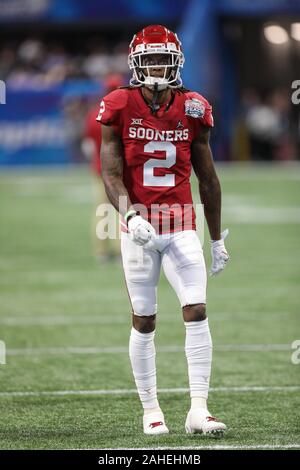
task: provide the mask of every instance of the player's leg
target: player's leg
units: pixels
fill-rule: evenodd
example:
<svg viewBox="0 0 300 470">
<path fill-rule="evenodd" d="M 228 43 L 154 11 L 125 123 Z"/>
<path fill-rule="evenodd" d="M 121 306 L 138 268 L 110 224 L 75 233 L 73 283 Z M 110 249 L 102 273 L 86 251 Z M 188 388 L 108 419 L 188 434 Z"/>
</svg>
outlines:
<svg viewBox="0 0 300 470">
<path fill-rule="evenodd" d="M 215 437 L 222 437 L 226 429 L 225 425 L 210 414 L 207 408 L 207 403 L 212 357 L 212 343 L 208 320 L 205 311 L 205 304 L 199 303 L 200 304 L 182 306 L 183 316 L 185 321 L 186 333 L 185 350 L 188 366 L 189 383 L 190 387 L 191 407 L 188 413 L 185 425 L 186 433 L 201 433 Z"/>
<path fill-rule="evenodd" d="M 224 424 L 219 422 L 211 416 L 207 409 L 207 404 L 212 357 L 212 343 L 208 320 L 206 316 L 206 285 L 207 279 L 205 263 L 203 252 L 199 239 L 195 231 L 184 231 L 172 236 L 169 244 L 163 255 L 163 265 L 164 271 L 170 283 L 174 289 L 181 303 L 186 331 L 185 351 L 187 360 L 191 401 L 191 406 L 186 423 L 186 432 L 200 432 L 214 436 L 222 433 L 227 428 Z"/>
<path fill-rule="evenodd" d="M 155 337 L 155 320 L 157 308 L 157 286 L 159 278 L 161 262 L 161 256 L 159 252 L 155 250 L 148 250 L 133 243 L 127 234 L 122 233 L 121 246 L 123 265 L 128 293 L 131 303 L 133 315 L 133 324 L 130 337 L 129 348 L 129 353 L 135 381 L 141 402 L 144 410 L 143 425 L 145 434 L 163 434 L 168 433 L 163 414 L 160 408 L 157 396 L 155 352 L 154 335 Z"/>
</svg>

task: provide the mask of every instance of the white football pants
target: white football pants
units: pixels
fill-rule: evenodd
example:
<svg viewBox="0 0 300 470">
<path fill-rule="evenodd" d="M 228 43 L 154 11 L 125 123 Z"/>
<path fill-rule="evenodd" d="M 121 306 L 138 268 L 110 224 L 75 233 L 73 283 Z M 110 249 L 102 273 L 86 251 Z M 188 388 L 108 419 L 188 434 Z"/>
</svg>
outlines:
<svg viewBox="0 0 300 470">
<path fill-rule="evenodd" d="M 149 316 L 157 313 L 157 287 L 162 263 L 165 275 L 178 296 L 181 306 L 201 303 L 206 304 L 206 285 L 207 279 L 206 270 L 202 247 L 199 239 L 194 229 L 168 234 L 158 235 L 156 240 L 143 247 L 136 245 L 130 238 L 128 233 L 121 232 L 121 249 L 126 282 L 132 308 L 134 314 L 140 316 Z"/>
</svg>

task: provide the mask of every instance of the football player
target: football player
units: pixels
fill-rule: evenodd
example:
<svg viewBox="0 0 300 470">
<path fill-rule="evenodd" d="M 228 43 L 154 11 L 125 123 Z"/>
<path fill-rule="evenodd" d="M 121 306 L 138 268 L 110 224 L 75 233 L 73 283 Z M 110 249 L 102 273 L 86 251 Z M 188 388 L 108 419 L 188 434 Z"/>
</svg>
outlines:
<svg viewBox="0 0 300 470">
<path fill-rule="evenodd" d="M 157 395 L 155 351 L 154 339 L 157 308 L 157 287 L 161 266 L 180 300 L 186 332 L 185 350 L 188 367 L 191 406 L 186 418 L 185 427 L 187 433 L 201 433 L 215 437 L 223 434 L 227 426 L 211 415 L 207 407 L 207 403 L 212 356 L 212 343 L 206 310 L 206 270 L 201 243 L 196 233 L 195 219 L 190 184 L 190 175 L 192 166 L 199 181 L 199 191 L 211 238 L 212 267 L 211 274 L 215 275 L 223 270 L 229 258 L 223 241 L 228 231 L 222 233 L 220 228 L 221 198 L 220 184 L 214 167 L 209 141 L 210 129 L 213 125 L 212 108 L 204 97 L 183 87 L 179 72 L 184 63 L 184 57 L 178 36 L 162 25 L 151 25 L 136 34 L 130 44 L 128 62 L 133 74 L 128 87 L 121 88 L 105 96 L 101 104 L 97 120 L 101 122 L 103 141 L 101 151 L 103 178 L 108 197 L 123 219 L 121 241 L 121 249 L 126 282 L 132 308 L 132 328 L 130 337 L 129 352 L 134 377 L 144 412 L 143 421 L 144 433 L 152 435 L 165 434 L 169 432 Z"/>
</svg>

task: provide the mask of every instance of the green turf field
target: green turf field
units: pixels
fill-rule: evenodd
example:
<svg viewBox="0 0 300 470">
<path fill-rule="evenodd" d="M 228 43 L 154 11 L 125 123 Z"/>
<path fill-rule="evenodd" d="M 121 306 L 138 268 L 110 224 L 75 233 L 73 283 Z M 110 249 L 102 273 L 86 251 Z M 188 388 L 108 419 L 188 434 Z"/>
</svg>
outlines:
<svg viewBox="0 0 300 470">
<path fill-rule="evenodd" d="M 218 167 L 223 189 L 223 227 L 231 229 L 227 244 L 232 260 L 221 277 L 208 280 L 208 311 L 215 349 L 209 403 L 211 412 L 227 423 L 229 430 L 227 437 L 219 441 L 185 434 L 184 424 L 189 405 L 188 387 L 186 362 L 183 350 L 184 330 L 177 298 L 162 275 L 159 290 L 159 308 L 156 340 L 157 348 L 158 386 L 161 391 L 160 400 L 171 434 L 163 437 L 144 437 L 142 433 L 142 412 L 136 393 L 127 351 L 130 323 L 130 311 L 120 263 L 100 266 L 93 257 L 91 243 L 91 222 L 93 210 L 93 192 L 91 178 L 87 169 L 70 169 L 10 171 L 0 173 L 0 340 L 5 341 L 7 350 L 6 365 L 0 365 L 0 449 L 181 447 L 224 446 L 228 448 L 268 447 L 275 448 L 300 448 L 299 410 L 300 366 L 292 363 L 292 342 L 300 337 L 299 319 L 300 243 L 300 166 L 249 166 Z M 208 237 L 206 233 L 205 253 L 209 265 Z"/>
</svg>

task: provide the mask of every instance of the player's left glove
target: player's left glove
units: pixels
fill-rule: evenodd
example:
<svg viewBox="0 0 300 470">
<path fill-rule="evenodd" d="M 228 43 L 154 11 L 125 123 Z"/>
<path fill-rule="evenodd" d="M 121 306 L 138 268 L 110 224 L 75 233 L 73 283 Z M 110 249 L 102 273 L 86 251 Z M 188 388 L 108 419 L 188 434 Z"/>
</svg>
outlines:
<svg viewBox="0 0 300 470">
<path fill-rule="evenodd" d="M 225 247 L 224 241 L 227 236 L 229 232 L 229 230 L 227 229 L 221 233 L 221 239 L 216 241 L 212 240 L 211 241 L 211 246 L 212 264 L 210 272 L 210 276 L 214 276 L 220 273 L 225 267 L 229 259 L 229 256 Z"/>
</svg>

